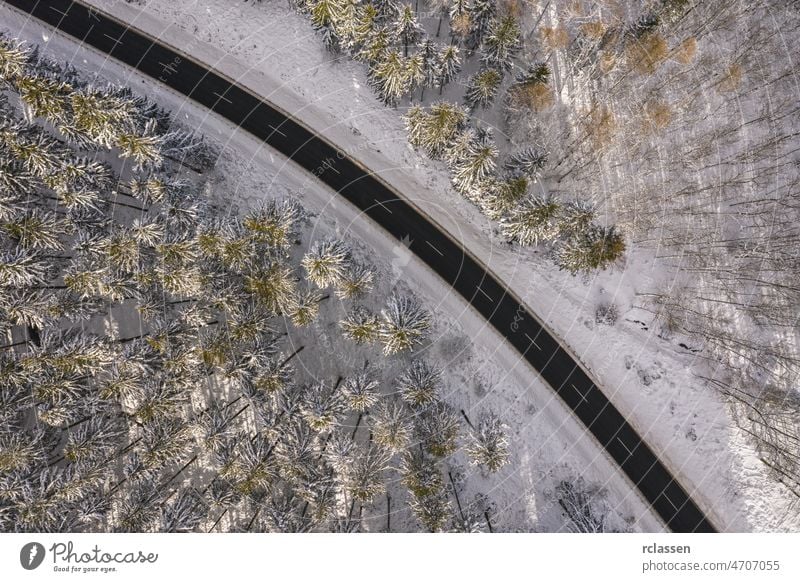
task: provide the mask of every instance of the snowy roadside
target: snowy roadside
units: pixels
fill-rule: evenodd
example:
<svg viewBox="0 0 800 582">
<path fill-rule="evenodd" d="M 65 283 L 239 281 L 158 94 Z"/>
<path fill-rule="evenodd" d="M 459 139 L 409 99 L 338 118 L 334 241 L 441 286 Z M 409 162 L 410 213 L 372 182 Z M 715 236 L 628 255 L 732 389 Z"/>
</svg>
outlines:
<svg viewBox="0 0 800 582">
<path fill-rule="evenodd" d="M 644 531 L 661 531 L 662 525 L 593 439 L 551 392 L 492 329 L 429 271 L 370 221 L 360 217 L 334 193 L 315 182 L 309 175 L 246 134 L 159 85 L 120 66 L 96 52 L 81 47 L 58 34 L 47 33 L 34 21 L 26 21 L 5 7 L 0 7 L 3 25 L 21 39 L 42 45 L 51 54 L 66 59 L 82 69 L 99 72 L 100 78 L 133 87 L 175 112 L 185 123 L 226 146 L 220 174 L 230 178 L 213 186 L 219 197 L 234 194 L 225 200 L 232 209 L 253 205 L 267 196 L 295 195 L 302 191 L 302 202 L 318 216 L 313 236 L 335 233 L 353 240 L 361 253 L 378 267 L 384 287 L 399 285 L 408 287 L 426 301 L 436 314 L 435 350 L 429 355 L 445 367 L 446 400 L 474 416 L 485 410 L 494 410 L 511 426 L 513 461 L 507 470 L 488 479 L 469 467 L 466 495 L 484 491 L 496 503 L 500 524 L 505 530 L 556 531 L 566 527 L 562 513 L 552 499 L 553 487 L 559 480 L 579 476 L 591 483 L 599 483 L 608 490 L 606 503 L 631 522 L 622 526 Z M 320 322 L 321 331 L 335 333 L 335 319 Z M 336 354 L 331 365 L 335 368 L 348 361 L 349 354 Z M 392 261 L 377 262 L 380 257 L 393 257 Z M 328 373 L 321 369 L 311 373 Z"/>
<path fill-rule="evenodd" d="M 792 499 L 784 489 L 766 476 L 758 460 L 733 427 L 725 404 L 711 391 L 700 384 L 688 369 L 693 360 L 636 323 L 622 321 L 613 328 L 596 326 L 593 312 L 598 301 L 611 300 L 618 304 L 625 320 L 647 319 L 629 309 L 634 290 L 643 277 L 654 276 L 646 259 L 633 256 L 623 271 L 602 274 L 587 283 L 556 271 L 533 251 L 518 252 L 491 240 L 491 228 L 482 215 L 451 190 L 444 169 L 409 150 L 398 113 L 377 104 L 366 85 L 362 68 L 351 63 L 332 63 L 306 22 L 280 2 L 253 5 L 220 0 L 150 1 L 143 9 L 120 2 L 93 0 L 94 4 L 214 66 L 295 115 L 337 144 L 358 144 L 348 151 L 404 194 L 418 193 L 411 199 L 502 277 L 579 355 L 608 395 L 701 503 L 720 528 L 736 531 L 798 529 L 799 516 L 789 510 Z"/>
</svg>

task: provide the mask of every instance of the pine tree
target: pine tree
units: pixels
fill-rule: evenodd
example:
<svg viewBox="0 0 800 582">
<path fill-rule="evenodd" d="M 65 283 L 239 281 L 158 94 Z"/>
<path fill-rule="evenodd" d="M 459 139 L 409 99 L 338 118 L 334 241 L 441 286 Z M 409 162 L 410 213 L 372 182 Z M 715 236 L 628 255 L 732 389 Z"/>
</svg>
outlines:
<svg viewBox="0 0 800 582">
<path fill-rule="evenodd" d="M 399 401 L 385 399 L 379 403 L 369 416 L 373 439 L 376 443 L 392 452 L 398 452 L 404 449 L 410 444 L 412 435 L 412 424 L 407 411 Z"/>
<path fill-rule="evenodd" d="M 472 0 L 467 10 L 472 24 L 468 34 L 465 40 L 466 47 L 471 51 L 477 50 L 489 32 L 497 10 L 496 0 Z"/>
<path fill-rule="evenodd" d="M 623 236 L 613 227 L 605 227 L 591 224 L 584 232 L 576 234 L 559 246 L 556 252 L 556 261 L 560 268 L 574 274 L 581 272 L 590 272 L 600 269 L 605 269 L 623 256 L 626 247 Z"/>
<path fill-rule="evenodd" d="M 411 144 L 415 147 L 422 149 L 430 158 L 439 159 L 443 156 L 467 120 L 467 112 L 462 107 L 448 102 L 438 102 L 433 104 L 428 113 L 418 106 L 410 108 L 405 118 Z"/>
<path fill-rule="evenodd" d="M 395 36 L 401 39 L 404 47 L 404 56 L 408 57 L 408 47 L 409 43 L 416 43 L 423 34 L 423 29 L 417 19 L 413 8 L 409 5 L 404 5 L 400 10 L 397 19 L 394 24 L 394 32 Z"/>
<path fill-rule="evenodd" d="M 486 183 L 485 195 L 478 201 L 484 213 L 492 220 L 499 220 L 508 213 L 522 201 L 528 195 L 529 181 L 525 176 L 515 178 L 508 178 L 501 180 L 488 180 Z"/>
<path fill-rule="evenodd" d="M 383 474 L 389 467 L 390 454 L 380 448 L 369 445 L 367 447 L 359 450 L 351 458 L 343 477 L 344 488 L 352 497 L 356 501 L 360 503 L 368 503 L 385 490 Z"/>
<path fill-rule="evenodd" d="M 350 254 L 346 244 L 339 240 L 318 241 L 314 242 L 302 260 L 302 265 L 305 269 L 309 280 L 321 288 L 339 284 L 344 279 L 350 260 Z"/>
<path fill-rule="evenodd" d="M 521 43 L 519 26 L 514 16 L 508 15 L 503 17 L 494 19 L 490 22 L 488 33 L 483 41 L 482 52 L 482 60 L 487 66 L 501 70 L 511 70 L 514 58 L 520 47 Z"/>
<path fill-rule="evenodd" d="M 412 56 L 405 59 L 406 73 L 409 85 L 409 90 L 412 91 L 419 87 L 423 87 L 426 80 L 426 74 L 423 56 L 419 51 Z"/>
<path fill-rule="evenodd" d="M 290 265 L 281 260 L 275 260 L 256 268 L 245 277 L 244 290 L 251 295 L 262 305 L 274 314 L 281 314 L 291 311 L 296 297 L 296 277 Z"/>
<path fill-rule="evenodd" d="M 380 385 L 374 374 L 369 369 L 347 378 L 343 383 L 342 388 L 342 393 L 350 408 L 356 412 L 363 413 L 377 403 L 380 395 L 378 390 Z"/>
<path fill-rule="evenodd" d="M 427 452 L 437 457 L 446 457 L 454 453 L 457 449 L 457 440 L 459 429 L 459 418 L 450 406 L 443 402 L 437 401 L 421 411 L 415 419 L 415 433 Z"/>
<path fill-rule="evenodd" d="M 436 87 L 439 77 L 439 66 L 438 51 L 435 43 L 428 38 L 421 46 L 419 53 L 421 61 L 421 66 L 423 75 L 422 90 L 420 101 L 423 101 L 425 89 Z"/>
<path fill-rule="evenodd" d="M 458 47 L 454 45 L 447 45 L 441 49 L 439 53 L 437 70 L 438 74 L 437 85 L 442 93 L 442 88 L 452 81 L 457 76 L 461 69 L 461 61 Z"/>
<path fill-rule="evenodd" d="M 503 422 L 492 413 L 481 418 L 477 427 L 470 432 L 470 441 L 466 447 L 466 451 L 472 459 L 472 464 L 484 466 L 491 473 L 497 471 L 509 462 L 508 439 L 506 432 L 508 428 Z"/>
<path fill-rule="evenodd" d="M 472 198 L 476 198 L 475 193 L 478 186 L 493 174 L 496 168 L 496 159 L 499 152 L 489 131 L 476 133 L 474 139 L 470 139 L 468 143 L 457 156 L 453 156 L 449 161 L 451 169 L 451 179 L 456 190 Z"/>
<path fill-rule="evenodd" d="M 310 288 L 302 291 L 296 295 L 288 313 L 294 325 L 301 327 L 307 326 L 314 322 L 318 317 L 320 308 L 320 303 L 323 299 L 322 295 L 317 289 Z"/>
<path fill-rule="evenodd" d="M 385 105 L 396 106 L 398 102 L 411 88 L 411 84 L 406 65 L 406 61 L 398 50 L 392 49 L 386 51 L 380 59 L 370 69 L 370 83 L 376 91 Z"/>
<path fill-rule="evenodd" d="M 464 102 L 470 109 L 474 109 L 478 107 L 487 108 L 492 104 L 496 96 L 502 80 L 503 76 L 501 72 L 494 68 L 484 68 L 471 77 L 465 93 Z"/>
<path fill-rule="evenodd" d="M 375 273 L 374 268 L 359 262 L 351 262 L 341 280 L 338 284 L 335 292 L 337 297 L 341 299 L 356 299 L 362 297 L 372 289 Z"/>
<path fill-rule="evenodd" d="M 524 176 L 534 181 L 538 179 L 547 161 L 547 156 L 545 152 L 538 148 L 532 147 L 531 146 L 511 154 L 505 163 L 505 168 L 512 177 L 517 177 Z"/>
<path fill-rule="evenodd" d="M 23 47 L 21 43 L 3 38 L 0 38 L 0 78 L 7 83 L 12 83 L 15 79 L 23 74 L 29 57 L 29 51 Z"/>
<path fill-rule="evenodd" d="M 389 300 L 387 307 L 381 311 L 382 320 L 380 330 L 380 339 L 383 344 L 384 355 L 389 355 L 412 350 L 420 344 L 425 333 L 430 328 L 431 322 L 430 315 L 417 300 L 408 296 L 394 295 Z"/>
<path fill-rule="evenodd" d="M 430 366 L 424 359 L 413 360 L 411 365 L 397 380 L 399 391 L 402 399 L 413 407 L 423 407 L 436 401 L 438 397 L 437 391 L 441 380 L 441 372 L 437 369 Z"/>
<path fill-rule="evenodd" d="M 560 233 L 568 237 L 576 236 L 588 230 L 595 219 L 595 213 L 592 205 L 586 202 L 580 201 L 573 201 L 565 204 L 559 214 L 558 223 Z"/>
<path fill-rule="evenodd" d="M 501 230 L 506 237 L 524 246 L 535 245 L 552 240 L 558 233 L 557 219 L 561 207 L 559 203 L 547 197 L 531 195 L 502 219 L 500 224 Z"/>
<path fill-rule="evenodd" d="M 332 389 L 322 382 L 317 382 L 304 390 L 299 410 L 302 417 L 313 431 L 321 432 L 330 430 L 338 421 L 345 408 L 341 392 L 337 390 L 338 384 Z"/>
<path fill-rule="evenodd" d="M 371 313 L 364 308 L 359 306 L 350 311 L 345 318 L 340 323 L 343 334 L 349 339 L 359 344 L 371 343 L 377 341 L 380 336 L 381 325 L 378 316 Z"/>
</svg>

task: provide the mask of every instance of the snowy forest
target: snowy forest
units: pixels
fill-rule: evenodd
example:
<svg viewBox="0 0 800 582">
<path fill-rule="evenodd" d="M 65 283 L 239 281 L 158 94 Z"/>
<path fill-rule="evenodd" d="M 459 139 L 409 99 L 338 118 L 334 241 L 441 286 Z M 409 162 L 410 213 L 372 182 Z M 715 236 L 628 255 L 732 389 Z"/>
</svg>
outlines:
<svg viewBox="0 0 800 582">
<path fill-rule="evenodd" d="M 797 2 L 701 2 L 693 0 L 290 0 L 296 10 L 305 15 L 331 54 L 363 63 L 377 99 L 405 117 L 409 143 L 430 158 L 441 161 L 455 190 L 479 207 L 509 241 L 519 245 L 538 245 L 560 268 L 587 278 L 599 269 L 624 267 L 627 254 L 634 253 L 651 266 L 638 280 L 635 305 L 653 315 L 662 338 L 696 355 L 695 374 L 730 401 L 736 420 L 773 476 L 800 497 L 800 368 L 798 331 L 800 204 L 798 200 L 798 79 L 793 55 L 800 53 L 800 12 Z"/>
<path fill-rule="evenodd" d="M 0 532 L 119 532 L 494 531 L 492 500 L 481 494 L 468 497 L 462 492 L 467 473 L 455 457 L 486 475 L 501 474 L 512 460 L 506 423 L 489 410 L 473 413 L 451 407 L 441 389 L 441 369 L 420 351 L 429 341 L 432 314 L 414 295 L 401 291 L 375 297 L 375 269 L 354 256 L 346 240 L 309 236 L 310 215 L 293 198 L 265 198 L 260 206 L 239 214 L 221 206 L 210 190 L 218 147 L 178 124 L 166 110 L 122 87 L 88 81 L 72 66 L 60 64 L 7 36 L 0 38 L 0 253 L 0 416 Z M 607 517 L 596 509 L 603 493 L 579 480 L 564 481 L 555 496 L 576 531 L 605 529 Z M 321 377 L 313 363 L 334 357 L 346 342 L 360 358 L 346 376 Z M 339 335 L 324 342 L 307 331 L 335 303 L 347 314 L 338 321 Z M 403 507 L 413 518 L 396 523 Z"/>
</svg>

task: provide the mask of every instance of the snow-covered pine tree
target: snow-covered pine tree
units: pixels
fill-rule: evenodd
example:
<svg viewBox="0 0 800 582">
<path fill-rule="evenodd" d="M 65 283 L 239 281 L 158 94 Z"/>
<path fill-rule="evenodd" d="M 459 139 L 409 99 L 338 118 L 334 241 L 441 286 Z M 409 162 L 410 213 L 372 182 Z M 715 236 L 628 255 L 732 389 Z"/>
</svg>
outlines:
<svg viewBox="0 0 800 582">
<path fill-rule="evenodd" d="M 374 441 L 391 452 L 398 452 L 404 449 L 410 444 L 412 435 L 412 426 L 409 414 L 400 402 L 392 399 L 383 399 L 368 417 Z"/>
<path fill-rule="evenodd" d="M 397 379 L 400 396 L 404 401 L 413 407 L 423 407 L 432 403 L 438 399 L 437 391 L 441 380 L 441 371 L 433 367 L 425 359 L 415 359 L 411 364 Z"/>
<path fill-rule="evenodd" d="M 423 87 L 426 80 L 426 74 L 423 56 L 419 51 L 410 57 L 404 59 L 406 68 L 406 74 L 408 81 L 408 89 L 413 92 L 417 87 Z"/>
<path fill-rule="evenodd" d="M 461 69 L 461 60 L 458 47 L 452 44 L 442 47 L 439 53 L 437 69 L 438 75 L 436 84 L 440 89 L 440 95 L 443 88 L 455 78 Z"/>
<path fill-rule="evenodd" d="M 381 323 L 379 336 L 383 346 L 384 355 L 389 355 L 412 350 L 422 343 L 423 337 L 430 327 L 431 323 L 431 316 L 421 303 L 411 296 L 394 294 L 390 298 L 386 307 L 381 310 Z"/>
<path fill-rule="evenodd" d="M 422 89 L 420 101 L 424 101 L 424 93 L 426 88 L 432 88 L 436 86 L 439 78 L 439 63 L 437 46 L 432 40 L 426 39 L 421 45 L 419 53 L 421 60 L 421 64 L 424 77 L 422 83 Z"/>
<path fill-rule="evenodd" d="M 433 104 L 427 113 L 420 107 L 411 107 L 406 116 L 406 123 L 409 133 L 409 139 L 413 146 L 421 149 L 431 158 L 440 159 L 451 145 L 454 139 L 463 128 L 468 116 L 467 112 L 464 108 L 452 103 L 442 101 Z"/>
<path fill-rule="evenodd" d="M 331 52 L 338 52 L 340 46 L 339 41 L 339 36 L 335 24 L 339 16 L 343 14 L 346 6 L 345 0 L 315 0 L 308 3 L 310 20 L 316 30 L 321 33 L 326 48 Z"/>
<path fill-rule="evenodd" d="M 512 70 L 513 60 L 521 45 L 520 30 L 516 19 L 512 14 L 500 18 L 496 18 L 491 21 L 488 33 L 483 41 L 482 50 L 482 60 L 487 66 L 501 70 Z"/>
<path fill-rule="evenodd" d="M 424 31 L 417 19 L 416 14 L 411 5 L 405 4 L 400 10 L 393 24 L 394 28 L 394 35 L 400 39 L 403 44 L 404 50 L 404 56 L 408 57 L 408 48 L 409 44 L 415 44 L 420 38 Z"/>
<path fill-rule="evenodd" d="M 356 412 L 363 413 L 373 406 L 378 402 L 380 394 L 379 389 L 380 384 L 376 378 L 374 372 L 368 368 L 345 379 L 342 385 L 342 392 L 349 407 Z"/>
<path fill-rule="evenodd" d="M 530 195 L 502 219 L 500 225 L 501 230 L 506 237 L 524 246 L 534 245 L 553 240 L 558 234 L 557 220 L 561 205 L 553 199 L 536 195 Z"/>
<path fill-rule="evenodd" d="M 449 162 L 451 170 L 451 179 L 456 190 L 472 199 L 477 200 L 480 196 L 476 195 L 478 187 L 493 174 L 496 168 L 496 161 L 498 150 L 490 130 L 476 132 L 474 139 L 455 156 L 450 156 Z"/>
<path fill-rule="evenodd" d="M 30 51 L 19 42 L 5 38 L 0 37 L 0 78 L 4 83 L 9 84 L 13 82 L 15 78 L 23 75 L 29 57 Z"/>
<path fill-rule="evenodd" d="M 480 419 L 477 427 L 471 430 L 469 442 L 465 451 L 470 455 L 472 464 L 483 466 L 492 473 L 497 471 L 509 462 L 510 454 L 508 450 L 509 441 L 507 434 L 508 427 L 494 414 L 488 414 Z"/>
<path fill-rule="evenodd" d="M 316 382 L 303 391 L 300 403 L 299 410 L 301 416 L 312 430 L 319 432 L 329 431 L 338 421 L 345 408 L 344 400 L 341 392 L 338 391 L 338 383 L 331 389 L 325 382 Z"/>
<path fill-rule="evenodd" d="M 529 184 L 529 180 L 523 176 L 516 178 L 511 177 L 500 180 L 496 180 L 490 179 L 485 182 L 486 186 L 484 194 L 478 201 L 484 213 L 492 220 L 499 220 L 515 207 L 527 196 Z"/>
<path fill-rule="evenodd" d="M 538 179 L 547 161 L 547 155 L 542 149 L 535 147 L 527 147 L 510 155 L 504 165 L 505 168 L 513 178 L 524 176 L 533 181 Z"/>
<path fill-rule="evenodd" d="M 372 267 L 360 262 L 353 261 L 349 265 L 340 281 L 337 285 L 335 292 L 336 296 L 341 299 L 356 299 L 363 296 L 372 289 L 375 273 Z"/>
<path fill-rule="evenodd" d="M 465 45 L 469 51 L 475 51 L 480 47 L 484 39 L 488 34 L 490 30 L 492 22 L 497 12 L 497 0 L 472 0 L 467 9 L 471 22 L 471 26 L 465 40 Z"/>
<path fill-rule="evenodd" d="M 491 105 L 495 98 L 503 78 L 503 74 L 498 70 L 494 68 L 484 68 L 470 77 L 469 83 L 466 89 L 464 99 L 465 103 L 471 110 L 479 107 L 486 108 Z"/>
<path fill-rule="evenodd" d="M 570 237 L 579 235 L 587 230 L 595 220 L 595 214 L 593 206 L 589 203 L 584 201 L 577 200 L 565 203 L 558 217 L 559 232 L 564 236 Z"/>
<path fill-rule="evenodd" d="M 383 474 L 389 467 L 390 453 L 369 443 L 367 446 L 359 449 L 351 457 L 343 477 L 343 485 L 345 490 L 349 492 L 351 498 L 360 503 L 368 503 L 385 490 Z"/>
<path fill-rule="evenodd" d="M 564 241 L 556 250 L 556 261 L 560 268 L 574 274 L 581 272 L 590 272 L 608 267 L 624 255 L 626 245 L 623 236 L 613 226 L 607 227 L 592 224 L 582 232 L 578 233 Z"/>
<path fill-rule="evenodd" d="M 397 49 L 388 49 L 383 55 L 370 69 L 370 84 L 377 93 L 380 99 L 387 105 L 396 106 L 398 102 L 411 88 L 411 81 L 408 75 L 406 61 Z"/>
<path fill-rule="evenodd" d="M 322 288 L 339 284 L 344 278 L 351 260 L 349 250 L 342 240 L 316 240 L 300 262 L 306 271 L 308 279 L 318 286 Z"/>
<path fill-rule="evenodd" d="M 427 452 L 437 457 L 446 457 L 454 453 L 458 448 L 457 440 L 460 426 L 459 417 L 449 405 L 441 401 L 437 401 L 423 409 L 415 417 L 415 434 Z"/>
<path fill-rule="evenodd" d="M 380 336 L 381 324 L 377 315 L 371 313 L 363 307 L 357 306 L 350 311 L 340 323 L 343 335 L 358 344 L 372 343 L 378 340 Z"/>
<path fill-rule="evenodd" d="M 304 327 L 309 325 L 315 321 L 319 314 L 321 302 L 324 298 L 317 288 L 307 288 L 297 294 L 288 314 L 293 324 L 299 327 Z"/>
</svg>

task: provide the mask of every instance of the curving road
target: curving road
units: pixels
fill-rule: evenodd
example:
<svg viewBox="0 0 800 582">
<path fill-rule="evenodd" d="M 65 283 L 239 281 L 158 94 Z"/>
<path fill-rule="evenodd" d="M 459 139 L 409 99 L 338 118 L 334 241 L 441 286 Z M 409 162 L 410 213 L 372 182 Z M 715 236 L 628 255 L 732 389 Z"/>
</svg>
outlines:
<svg viewBox="0 0 800 582">
<path fill-rule="evenodd" d="M 150 76 L 227 119 L 318 176 L 321 180 L 399 240 L 411 241 L 410 250 L 459 293 L 516 348 L 584 424 L 635 485 L 671 530 L 678 532 L 715 532 L 713 525 L 633 428 L 609 401 L 588 375 L 532 313 L 479 262 L 440 228 L 379 179 L 293 118 L 223 76 L 160 42 L 80 3 L 69 0 L 2 0 L 18 9 Z"/>
</svg>

